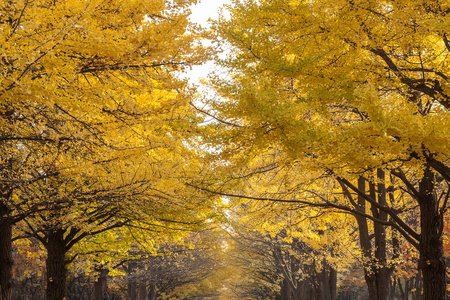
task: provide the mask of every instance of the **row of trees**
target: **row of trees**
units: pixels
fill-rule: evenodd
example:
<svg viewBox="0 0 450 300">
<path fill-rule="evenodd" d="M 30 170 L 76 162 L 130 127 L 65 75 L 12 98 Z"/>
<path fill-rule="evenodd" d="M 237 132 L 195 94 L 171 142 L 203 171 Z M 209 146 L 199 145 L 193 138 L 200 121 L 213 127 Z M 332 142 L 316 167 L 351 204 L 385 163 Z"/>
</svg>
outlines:
<svg viewBox="0 0 450 300">
<path fill-rule="evenodd" d="M 220 276 L 224 274 L 220 263 L 216 260 L 220 259 L 220 244 L 215 232 L 210 230 L 192 234 L 184 240 L 184 245 L 177 243 L 162 243 L 158 248 L 151 252 L 139 249 L 138 245 L 133 245 L 120 261 L 117 257 L 112 266 L 103 261 L 98 260 L 93 263 L 89 256 L 84 255 L 73 262 L 69 269 L 70 274 L 67 281 L 67 299 L 100 299 L 120 299 L 153 300 L 167 298 L 183 299 L 215 295 L 220 285 Z M 45 265 L 45 252 L 35 243 L 15 249 L 14 254 L 15 264 L 13 270 L 16 275 L 14 279 L 14 292 L 13 299 L 45 299 L 46 272 Z"/>
<path fill-rule="evenodd" d="M 113 268 L 116 263 L 125 259 L 133 245 L 138 245 L 144 251 L 155 251 L 160 243 L 179 239 L 189 231 L 202 228 L 204 220 L 215 216 L 213 199 L 185 186 L 183 181 L 201 176 L 204 171 L 189 141 L 189 135 L 198 118 L 188 106 L 193 92 L 185 80 L 178 78 L 177 72 L 205 61 L 212 52 L 199 44 L 200 30 L 188 22 L 189 7 L 197 1 L 99 1 L 7 0 L 0 3 L 0 150 L 1 154 L 0 199 L 0 300 L 10 300 L 13 296 L 13 270 L 12 241 L 25 248 L 27 238 L 39 243 L 46 251 L 45 291 L 47 300 L 66 298 L 68 267 L 78 260 L 85 260 L 85 272 L 97 272 L 97 268 Z"/>
<path fill-rule="evenodd" d="M 163 244 L 155 251 L 145 251 L 136 244 L 122 249 L 130 249 L 120 257 L 115 251 L 91 253 L 81 253 L 70 266 L 67 284 L 67 299 L 186 299 L 277 299 L 281 300 L 302 299 L 368 299 L 369 292 L 363 273 L 371 268 L 383 267 L 373 257 L 371 261 L 366 260 L 359 248 L 357 226 L 353 216 L 336 213 L 323 214 L 320 210 L 310 211 L 308 217 L 298 215 L 297 210 L 305 207 L 291 206 L 289 213 L 283 213 L 276 204 L 265 205 L 264 211 L 273 211 L 271 222 L 263 220 L 259 212 L 252 212 L 246 203 L 228 211 L 228 227 L 220 230 L 208 230 L 184 239 L 184 244 Z M 44 299 L 43 291 L 46 285 L 45 252 L 36 240 L 33 244 L 17 244 L 14 253 L 14 281 L 15 291 L 13 299 L 24 299 L 33 295 L 31 299 Z M 417 271 L 418 253 L 411 248 L 405 240 L 396 245 L 397 251 L 387 251 L 388 287 L 389 299 L 421 299 L 421 274 Z M 388 230 L 389 245 L 394 234 Z M 284 228 L 278 231 L 269 226 Z"/>
<path fill-rule="evenodd" d="M 387 246 L 384 254 L 387 260 L 381 263 L 376 256 L 379 250 L 371 249 L 367 254 L 360 246 L 358 224 L 353 216 L 336 211 L 325 212 L 320 208 L 307 213 L 297 213 L 307 207 L 292 204 L 286 213 L 286 203 L 281 206 L 271 203 L 266 203 L 264 207 L 259 206 L 257 211 L 253 211 L 247 204 L 238 207 L 232 219 L 235 220 L 230 236 L 226 264 L 239 271 L 238 275 L 229 279 L 227 286 L 232 287 L 232 299 L 277 299 L 281 300 L 302 299 L 369 299 L 370 283 L 377 284 L 382 280 L 386 282 L 386 299 L 423 299 L 421 274 L 417 267 L 419 257 L 417 251 L 413 248 L 394 231 L 387 229 Z M 271 211 L 271 220 L 264 220 L 259 211 Z M 375 235 L 372 227 L 369 231 L 372 245 L 374 244 Z M 384 270 L 386 278 L 377 278 L 380 269 Z"/>
<path fill-rule="evenodd" d="M 450 68 L 449 62 L 450 44 L 448 36 L 450 5 L 447 1 L 361 1 L 357 0 L 327 1 L 245 1 L 234 1 L 230 8 L 230 19 L 221 18 L 214 27 L 220 39 L 229 44 L 231 49 L 229 56 L 218 63 L 228 70 L 229 77 L 211 76 L 210 86 L 217 91 L 218 99 L 207 102 L 215 119 L 204 138 L 207 144 L 218 149 L 217 160 L 228 162 L 224 169 L 226 180 L 223 185 L 203 186 L 206 191 L 236 199 L 248 199 L 252 210 L 261 212 L 259 219 L 267 219 L 262 229 L 268 232 L 282 232 L 287 224 L 275 220 L 295 209 L 298 219 L 315 217 L 322 219 L 324 214 L 337 212 L 354 215 L 362 266 L 370 299 L 389 299 L 390 279 L 395 269 L 404 241 L 419 253 L 418 267 L 423 279 L 423 299 L 446 299 L 446 271 L 443 240 L 450 188 L 449 146 Z M 268 212 L 267 201 L 280 204 Z M 345 232 L 335 231 L 333 225 L 326 228 L 343 237 Z"/>
<path fill-rule="evenodd" d="M 0 3 L 0 153 L 0 300 L 13 299 L 13 241 L 20 250 L 35 242 L 45 249 L 46 300 L 62 300 L 67 294 L 67 269 L 74 266 L 96 275 L 95 298 L 105 296 L 107 273 L 117 277 L 128 298 L 173 296 L 176 285 L 187 291 L 202 290 L 205 298 L 292 299 L 342 299 L 353 296 L 351 288 L 345 295 L 344 283 L 360 265 L 369 299 L 384 300 L 398 295 L 419 297 L 423 285 L 423 299 L 446 299 L 444 241 L 447 237 L 447 210 L 450 194 L 449 137 L 449 68 L 450 42 L 448 36 L 450 5 L 447 1 L 367 1 L 363 0 L 275 1 L 236 0 L 229 6 L 230 17 L 215 21 L 212 32 L 206 33 L 188 21 L 189 7 L 198 1 L 10 0 Z M 178 270 L 166 287 L 151 278 L 170 270 L 171 260 L 166 258 L 159 271 L 152 269 L 166 253 L 159 246 L 178 240 L 172 251 L 176 253 L 188 233 L 214 225 L 219 218 L 226 219 L 221 232 L 234 238 L 215 241 L 215 251 L 225 253 L 226 258 L 206 260 L 203 273 L 189 270 L 188 279 Z M 228 77 L 210 76 L 209 84 L 218 97 L 200 96 L 179 75 L 187 67 L 205 62 L 215 52 L 200 43 L 207 36 L 230 47 L 229 57 L 217 62 L 228 71 Z M 192 260 L 201 261 L 209 255 L 176 261 L 187 268 Z M 221 280 L 208 281 L 212 273 L 225 274 Z M 119 269 L 129 275 L 120 281 Z M 138 293 L 139 280 L 147 289 Z M 226 211 L 220 198 L 230 201 Z"/>
</svg>

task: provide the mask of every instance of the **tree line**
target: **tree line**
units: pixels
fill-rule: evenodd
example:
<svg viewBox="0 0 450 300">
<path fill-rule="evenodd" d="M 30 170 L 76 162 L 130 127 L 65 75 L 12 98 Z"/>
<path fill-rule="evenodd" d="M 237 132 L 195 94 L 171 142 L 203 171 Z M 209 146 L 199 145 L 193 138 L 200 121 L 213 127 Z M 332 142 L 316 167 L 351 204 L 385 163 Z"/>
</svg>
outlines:
<svg viewBox="0 0 450 300">
<path fill-rule="evenodd" d="M 356 289 L 372 300 L 407 298 L 438 300 L 447 298 L 446 252 L 448 248 L 448 200 L 450 196 L 449 133 L 449 68 L 450 42 L 448 36 L 450 5 L 447 1 L 365 1 L 361 0 L 277 1 L 234 0 L 228 7 L 229 15 L 212 22 L 211 30 L 203 29 L 189 18 L 189 7 L 199 1 L 10 0 L 0 3 L 1 72 L 0 77 L 0 299 L 5 300 L 28 293 L 33 286 L 23 280 L 38 280 L 46 300 L 61 300 L 68 296 L 69 286 L 89 289 L 95 300 L 106 297 L 195 299 L 352 299 Z M 222 70 L 204 80 L 212 92 L 203 94 L 181 77 L 186 69 L 213 59 Z M 19 276 L 20 262 L 34 256 L 29 266 L 37 266 L 41 275 Z M 106 279 L 116 280 L 117 294 L 107 292 Z M 192 236 L 201 232 L 211 239 L 205 244 Z M 230 48 L 226 58 L 218 59 L 221 46 Z M 212 47 L 201 41 L 212 39 Z"/>
</svg>

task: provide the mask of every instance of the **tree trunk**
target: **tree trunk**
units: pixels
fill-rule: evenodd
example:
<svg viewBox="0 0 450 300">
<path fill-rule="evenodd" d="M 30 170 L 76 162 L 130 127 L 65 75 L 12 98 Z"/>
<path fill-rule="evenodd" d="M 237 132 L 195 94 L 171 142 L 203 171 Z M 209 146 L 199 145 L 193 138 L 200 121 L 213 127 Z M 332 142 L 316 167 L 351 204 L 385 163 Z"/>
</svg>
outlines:
<svg viewBox="0 0 450 300">
<path fill-rule="evenodd" d="M 388 300 L 390 294 L 389 290 L 390 286 L 390 281 L 391 271 L 387 266 L 387 243 L 385 226 L 374 221 L 375 250 L 376 268 L 375 276 L 376 278 L 377 300 Z M 374 200 L 376 198 L 378 203 L 383 206 L 387 207 L 385 180 L 385 172 L 381 169 L 377 169 L 377 177 L 379 181 L 377 185 L 377 189 L 376 193 L 371 191 L 371 195 Z M 372 206 L 372 213 L 375 218 L 387 222 L 388 218 L 387 213 Z"/>
<path fill-rule="evenodd" d="M 387 248 L 386 231 L 384 225 L 375 222 L 373 227 L 374 239 L 374 243 L 371 242 L 371 238 L 369 234 L 369 229 L 366 217 L 355 213 L 355 216 L 358 226 L 360 245 L 363 257 L 364 274 L 370 300 L 389 300 L 390 275 L 392 271 L 387 266 L 387 261 L 386 248 Z M 369 183 L 369 197 L 383 206 L 387 206 L 386 191 L 384 180 L 385 174 L 383 170 L 377 169 L 377 176 L 379 182 L 376 187 L 374 183 Z M 367 195 L 366 188 L 366 179 L 363 177 L 358 177 L 358 190 L 362 193 L 358 194 L 357 202 L 352 200 L 352 196 L 347 190 L 346 194 L 350 201 L 354 204 L 356 209 L 362 214 L 367 214 L 366 205 L 366 200 L 363 194 Z M 378 209 L 373 203 L 371 209 L 372 216 L 376 219 L 387 221 L 387 214 Z"/>
<path fill-rule="evenodd" d="M 281 286 L 279 300 L 288 300 L 288 292 L 287 290 L 288 288 L 286 279 L 283 279 L 281 282 Z"/>
<path fill-rule="evenodd" d="M 102 268 L 97 269 L 97 270 L 99 274 L 97 279 L 94 284 L 94 300 L 107 300 L 108 298 L 108 288 L 107 284 L 108 274 L 108 269 Z"/>
<path fill-rule="evenodd" d="M 148 294 L 147 287 L 148 279 L 146 275 L 145 277 L 146 271 L 146 266 L 144 263 L 140 263 L 138 268 L 139 270 L 139 282 L 138 289 L 139 294 L 138 299 L 141 300 L 147 300 L 148 298 Z"/>
<path fill-rule="evenodd" d="M 328 264 L 326 260 L 323 261 L 322 271 L 317 275 L 319 275 L 316 281 L 318 282 L 318 295 L 317 300 L 335 300 L 336 296 L 336 282 L 337 272 Z"/>
<path fill-rule="evenodd" d="M 404 282 L 404 290 L 403 299 L 401 300 L 407 300 L 409 299 L 409 295 L 412 287 L 413 287 L 413 283 L 412 279 L 405 279 Z M 421 292 L 419 291 L 418 291 L 419 293 Z"/>
<path fill-rule="evenodd" d="M 66 255 L 66 250 L 64 240 L 64 230 L 54 230 L 49 232 L 47 236 L 47 258 L 46 263 L 47 279 L 46 300 L 63 300 L 66 295 L 66 278 L 67 274 L 65 257 Z"/>
<path fill-rule="evenodd" d="M 7 202 L 11 197 L 13 189 L 5 185 L 1 185 L 0 188 L 0 300 L 11 300 L 12 298 L 13 287 L 12 280 L 13 273 L 12 272 L 13 263 L 12 252 L 12 227 L 14 223 L 10 216 L 11 211 L 7 204 Z"/>
<path fill-rule="evenodd" d="M 337 292 L 337 270 L 336 270 L 332 267 L 330 267 L 329 285 L 330 287 L 330 300 L 336 300 Z"/>
<path fill-rule="evenodd" d="M 147 300 L 147 290 L 145 282 L 140 282 L 139 285 L 139 300 Z"/>
<path fill-rule="evenodd" d="M 375 275 L 374 264 L 371 252 L 372 248 L 369 235 L 367 220 L 365 217 L 358 215 L 354 215 L 357 221 L 359 234 L 360 244 L 364 261 L 363 261 L 365 281 L 368 288 L 369 296 L 369 300 L 378 300 L 377 291 L 376 279 Z M 358 195 L 358 205 L 357 209 L 362 213 L 366 213 L 365 203 L 365 199 L 360 195 Z M 359 177 L 358 182 L 358 189 L 365 194 L 366 190 L 366 181 L 363 177 Z"/>
<path fill-rule="evenodd" d="M 414 299 L 417 300 L 421 300 L 423 299 L 422 295 L 421 291 L 422 292 L 423 283 L 421 271 L 419 270 L 414 280 L 412 277 L 411 281 L 412 279 L 410 286 L 415 288 L 415 290 L 414 295 L 415 295 Z"/>
<path fill-rule="evenodd" d="M 3 217 L 4 215 L 2 207 L 0 207 L 0 272 L 0 300 L 12 300 L 12 268 L 13 264 L 12 253 L 12 226 L 10 222 Z M 1 203 L 0 206 L 3 206 Z"/>
<path fill-rule="evenodd" d="M 156 283 L 151 282 L 149 287 L 148 296 L 148 300 L 156 300 L 157 298 L 157 296 Z"/>
<path fill-rule="evenodd" d="M 132 260 L 128 262 L 128 282 L 127 291 L 128 299 L 132 300 L 136 300 L 137 298 L 137 276 L 136 272 L 137 266 L 137 262 Z"/>
<path fill-rule="evenodd" d="M 446 300 L 446 278 L 442 234 L 442 220 L 440 215 L 438 201 L 434 191 L 434 175 L 428 166 L 424 171 L 423 177 L 419 183 L 419 190 L 420 220 L 421 230 L 419 246 L 419 251 L 420 255 L 419 262 L 419 269 L 421 270 L 423 278 L 423 300 Z"/>
</svg>

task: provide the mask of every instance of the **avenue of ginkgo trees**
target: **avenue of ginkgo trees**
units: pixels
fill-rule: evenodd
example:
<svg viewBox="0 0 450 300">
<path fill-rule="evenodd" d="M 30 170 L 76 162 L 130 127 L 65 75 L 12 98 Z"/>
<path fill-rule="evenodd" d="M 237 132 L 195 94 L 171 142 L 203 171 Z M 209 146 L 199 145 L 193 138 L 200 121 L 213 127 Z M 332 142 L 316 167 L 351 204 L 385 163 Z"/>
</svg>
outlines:
<svg viewBox="0 0 450 300">
<path fill-rule="evenodd" d="M 20 247 L 26 241 L 39 242 L 46 252 L 46 299 L 62 300 L 66 295 L 66 280 L 69 266 L 79 264 L 102 279 L 102 270 L 114 269 L 151 253 L 158 257 L 159 248 L 171 239 L 180 241 L 190 232 L 214 225 L 220 216 L 220 197 L 228 196 L 239 213 L 223 215 L 231 222 L 223 228 L 235 241 L 216 241 L 215 251 L 230 251 L 231 263 L 216 272 L 229 275 L 229 280 L 216 278 L 206 282 L 209 298 L 238 298 L 235 287 L 247 285 L 255 292 L 240 295 L 249 299 L 302 299 L 300 295 L 322 299 L 335 299 L 338 268 L 349 268 L 350 255 L 359 259 L 370 299 L 390 299 L 393 273 L 402 266 L 402 248 L 419 253 L 418 268 L 423 277 L 423 299 L 446 299 L 446 280 L 443 242 L 450 178 L 450 148 L 449 22 L 450 5 L 448 1 L 283 0 L 269 1 L 235 0 L 230 6 L 230 19 L 215 21 L 212 34 L 203 32 L 188 20 L 189 6 L 197 1 L 90 0 L 86 1 L 13 0 L 1 2 L 0 139 L 1 162 L 0 237 L 0 300 L 10 300 L 13 296 L 12 240 Z M 199 42 L 207 36 L 231 46 L 229 57 L 218 62 L 229 71 L 226 78 L 212 76 L 209 82 L 220 98 L 203 100 L 179 77 L 184 68 L 203 63 L 215 53 Z M 254 245 L 256 257 L 250 265 L 241 262 L 253 258 L 238 249 L 247 243 Z M 154 298 L 165 293 L 152 282 Z M 241 228 L 256 228 L 260 233 L 245 233 Z M 128 297 L 137 298 L 130 283 Z M 250 267 L 265 262 L 257 272 Z M 195 280 L 184 291 L 195 290 Z M 202 100 L 206 108 L 197 111 Z M 104 297 L 99 286 L 98 300 Z M 203 281 L 212 271 L 200 276 Z M 214 120 L 204 124 L 204 117 Z M 309 279 L 298 274 L 309 273 Z"/>
<path fill-rule="evenodd" d="M 85 252 L 100 252 L 94 236 L 127 227 L 126 232 L 109 236 L 116 239 L 105 246 L 110 250 L 123 251 L 135 242 L 149 249 L 164 235 L 179 238 L 183 230 L 200 228 L 204 219 L 211 218 L 212 197 L 206 198 L 194 191 L 189 192 L 181 179 L 187 180 L 202 175 L 202 168 L 187 136 L 197 119 L 188 106 L 192 92 L 183 80 L 177 78 L 176 73 L 188 66 L 202 63 L 210 54 L 209 50 L 199 46 L 200 32 L 188 22 L 189 6 L 197 1 L 14 1 L 2 1 L 0 8 L 1 70 L 1 187 L 0 214 L 0 299 L 13 299 L 11 241 L 20 238 L 30 238 L 39 241 L 46 250 L 46 299 L 64 299 L 66 290 L 67 267 L 82 253 L 72 251 L 77 243 L 90 239 L 93 248 Z"/>
<path fill-rule="evenodd" d="M 387 299 L 390 271 L 388 248 L 397 244 L 396 233 L 389 239 L 388 230 L 396 231 L 417 250 L 420 256 L 418 267 L 422 273 L 424 299 L 446 299 L 445 267 L 442 235 L 449 194 L 450 99 L 449 68 L 450 43 L 448 34 L 450 6 L 449 1 L 281 1 L 233 1 L 230 19 L 217 22 L 215 28 L 220 38 L 231 45 L 231 55 L 221 63 L 229 72 L 230 78 L 212 78 L 211 83 L 223 100 L 209 102 L 218 121 L 213 136 L 204 138 L 213 145 L 221 144 L 221 157 L 229 162 L 230 180 L 241 179 L 242 184 L 235 189 L 235 197 L 245 197 L 259 201 L 275 201 L 334 210 L 354 214 L 357 222 L 361 252 L 370 299 Z M 419 220 L 410 221 L 412 211 L 417 211 Z M 232 194 L 229 190 L 215 189 L 217 193 Z"/>
</svg>

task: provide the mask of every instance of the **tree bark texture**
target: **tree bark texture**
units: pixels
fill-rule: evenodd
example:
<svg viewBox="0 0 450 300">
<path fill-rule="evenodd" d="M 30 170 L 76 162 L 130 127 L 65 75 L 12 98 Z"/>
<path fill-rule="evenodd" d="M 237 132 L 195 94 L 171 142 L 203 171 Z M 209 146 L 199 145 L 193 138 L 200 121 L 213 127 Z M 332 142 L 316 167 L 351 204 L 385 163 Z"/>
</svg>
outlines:
<svg viewBox="0 0 450 300">
<path fill-rule="evenodd" d="M 66 295 L 66 279 L 67 275 L 66 264 L 66 251 L 64 239 L 64 230 L 55 230 L 48 233 L 47 238 L 47 258 L 46 263 L 47 277 L 46 300 L 63 300 Z"/>
<path fill-rule="evenodd" d="M 151 282 L 149 286 L 148 296 L 148 300 L 156 300 L 157 298 L 157 293 L 156 284 L 152 282 Z"/>
<path fill-rule="evenodd" d="M 446 282 L 445 265 L 442 235 L 442 220 L 440 215 L 438 201 L 434 191 L 434 174 L 428 166 L 424 171 L 423 177 L 419 183 L 419 194 L 418 198 L 420 209 L 420 223 L 421 231 L 419 245 L 419 251 L 420 255 L 419 262 L 419 269 L 421 270 L 423 278 L 423 300 L 446 300 Z"/>
<path fill-rule="evenodd" d="M 375 253 L 376 265 L 377 263 L 375 278 L 376 276 L 377 296 L 379 300 L 388 300 L 390 293 L 390 279 L 392 271 L 387 266 L 387 248 L 386 229 L 384 225 L 374 222 Z M 381 169 L 377 169 L 377 176 L 378 180 L 376 192 L 372 198 L 376 198 L 378 203 L 384 207 L 388 207 L 387 202 L 385 180 L 385 172 Z M 388 216 L 386 212 L 376 208 L 372 205 L 373 216 L 378 219 L 387 222 L 388 220 Z"/>
<path fill-rule="evenodd" d="M 132 300 L 136 300 L 137 298 L 137 275 L 136 273 L 137 269 L 137 265 L 136 261 L 132 261 L 134 260 L 128 262 L 128 280 L 127 291 L 128 299 Z"/>
<path fill-rule="evenodd" d="M 99 272 L 98 277 L 94 284 L 94 300 L 107 300 L 108 298 L 108 288 L 107 284 L 108 274 L 109 273 L 108 269 L 103 268 L 99 268 L 97 271 Z"/>
<path fill-rule="evenodd" d="M 371 250 L 372 248 L 369 235 L 367 220 L 364 216 L 356 215 L 355 216 L 358 226 L 360 245 L 362 252 L 363 257 L 364 275 L 366 284 L 368 288 L 369 296 L 369 300 L 378 300 L 376 280 L 375 274 L 373 268 L 373 262 Z M 357 209 L 362 213 L 366 213 L 366 208 L 365 199 L 360 195 L 358 195 L 358 205 Z M 366 193 L 366 181 L 363 177 L 359 177 L 358 182 L 358 188 L 361 192 Z"/>
<path fill-rule="evenodd" d="M 375 222 L 373 228 L 374 243 L 372 244 L 366 217 L 358 215 L 355 216 L 358 225 L 360 244 L 364 259 L 364 269 L 365 279 L 368 289 L 370 300 L 389 300 L 390 291 L 390 278 L 392 271 L 387 266 L 387 243 L 385 226 Z M 385 174 L 383 170 L 379 169 L 377 171 L 378 184 L 369 183 L 369 194 L 371 198 L 377 201 L 377 203 L 383 206 L 387 206 L 386 191 L 384 180 Z M 384 221 L 388 221 L 388 216 L 374 205 L 371 205 L 371 213 L 374 218 Z M 366 206 L 366 201 L 362 195 L 358 195 L 357 209 L 362 213 L 367 213 Z M 358 188 L 362 193 L 366 194 L 366 179 L 361 176 L 358 180 Z"/>
<path fill-rule="evenodd" d="M 147 300 L 147 290 L 146 283 L 143 281 L 142 280 L 139 284 L 139 300 Z"/>
<path fill-rule="evenodd" d="M 333 269 L 335 268 L 330 267 L 329 281 L 330 291 L 330 300 L 336 300 L 337 294 L 337 270 Z"/>
<path fill-rule="evenodd" d="M 12 300 L 13 284 L 13 274 L 12 269 L 13 265 L 12 250 L 12 229 L 14 222 L 11 218 L 11 211 L 6 202 L 10 199 L 13 191 L 10 187 L 1 184 L 0 195 L 0 300 Z"/>
<path fill-rule="evenodd" d="M 11 223 L 3 219 L 2 209 L 0 206 L 0 271 L 0 300 L 12 300 L 12 268 L 13 264 L 12 253 L 12 227 Z"/>
</svg>

